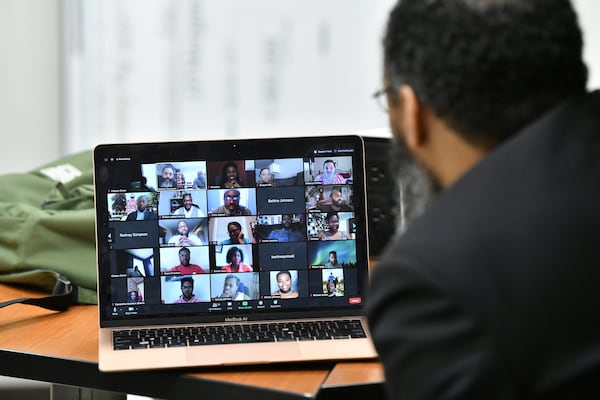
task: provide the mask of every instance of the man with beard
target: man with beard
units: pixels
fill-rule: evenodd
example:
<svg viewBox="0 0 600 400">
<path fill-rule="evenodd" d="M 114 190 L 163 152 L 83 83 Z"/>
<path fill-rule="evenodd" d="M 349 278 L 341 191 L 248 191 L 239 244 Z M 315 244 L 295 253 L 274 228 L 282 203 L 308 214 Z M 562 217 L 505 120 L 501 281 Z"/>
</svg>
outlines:
<svg viewBox="0 0 600 400">
<path fill-rule="evenodd" d="M 251 211 L 246 207 L 239 204 L 240 200 L 240 191 L 235 189 L 231 189 L 224 192 L 223 198 L 224 204 L 220 206 L 213 210 L 210 214 L 213 216 L 215 215 L 232 216 L 251 215 Z"/>
<path fill-rule="evenodd" d="M 182 201 L 183 205 L 181 207 L 177 208 L 173 215 L 181 216 L 187 218 L 191 218 L 206 217 L 205 213 L 195 204 L 193 202 L 192 193 L 184 193 L 182 197 Z"/>
<path fill-rule="evenodd" d="M 193 292 L 194 290 L 194 282 L 193 278 L 189 277 L 185 277 L 180 280 L 182 293 L 179 298 L 174 302 L 178 304 L 193 303 L 201 302 L 201 300 L 197 298 Z"/>
<path fill-rule="evenodd" d="M 177 179 L 175 177 L 175 168 L 171 165 L 166 165 L 162 167 L 161 173 L 158 177 L 158 184 L 159 188 L 176 188 L 178 187 L 177 183 Z"/>
<path fill-rule="evenodd" d="M 285 242 L 306 241 L 306 236 L 302 233 L 293 229 L 292 224 L 292 216 L 289 214 L 283 214 L 282 217 L 281 229 L 276 229 L 270 232 L 267 238 L 270 240 L 276 240 L 279 242 Z"/>
<path fill-rule="evenodd" d="M 337 258 L 337 252 L 334 250 L 330 251 L 329 252 L 328 257 L 328 261 L 329 262 L 325 263 L 325 268 L 336 268 L 340 267 L 340 265 Z"/>
<path fill-rule="evenodd" d="M 188 224 L 185 220 L 180 220 L 177 224 L 177 234 L 172 236 L 169 240 L 168 244 L 178 246 L 195 246 L 202 245 L 202 241 L 198 235 L 194 231 L 190 232 Z"/>
<path fill-rule="evenodd" d="M 180 264 L 169 269 L 168 272 L 176 272 L 182 275 L 202 274 L 205 273 L 204 269 L 198 265 L 190 262 L 191 257 L 191 253 L 190 249 L 186 247 L 182 247 L 178 253 Z"/>
<path fill-rule="evenodd" d="M 405 201 L 416 181 L 421 201 L 407 203 L 411 207 L 408 227 L 387 248 L 372 273 L 367 313 L 374 341 L 384 366 L 387 392 L 390 399 L 537 399 L 594 398 L 600 393 L 600 324 L 596 323 L 600 302 L 600 254 L 597 250 L 600 227 L 600 92 L 586 93 L 587 70 L 581 58 L 582 40 L 577 18 L 568 0 L 402 0 L 392 9 L 384 38 L 384 88 L 376 94 L 387 100 L 390 124 L 401 159 L 402 192 Z"/>
<path fill-rule="evenodd" d="M 344 201 L 342 192 L 339 187 L 333 187 L 331 190 L 329 197 L 330 197 L 330 203 L 317 207 L 323 212 L 335 211 L 336 212 L 352 212 L 353 208 Z"/>
</svg>

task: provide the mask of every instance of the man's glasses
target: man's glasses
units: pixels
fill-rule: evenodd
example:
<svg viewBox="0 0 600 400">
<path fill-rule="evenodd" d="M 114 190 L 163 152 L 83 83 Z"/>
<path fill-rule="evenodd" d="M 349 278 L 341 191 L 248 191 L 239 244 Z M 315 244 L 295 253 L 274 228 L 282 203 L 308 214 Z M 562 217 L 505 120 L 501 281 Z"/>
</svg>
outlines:
<svg viewBox="0 0 600 400">
<path fill-rule="evenodd" d="M 376 91 L 372 96 L 375 100 L 379 106 L 385 113 L 389 113 L 389 109 L 387 95 L 394 92 L 394 88 L 390 85 L 388 85 L 383 88 Z"/>
<path fill-rule="evenodd" d="M 228 201 L 234 200 L 235 201 L 239 200 L 240 197 L 238 196 L 231 196 L 227 195 L 226 197 L 225 195 L 225 200 Z"/>
</svg>

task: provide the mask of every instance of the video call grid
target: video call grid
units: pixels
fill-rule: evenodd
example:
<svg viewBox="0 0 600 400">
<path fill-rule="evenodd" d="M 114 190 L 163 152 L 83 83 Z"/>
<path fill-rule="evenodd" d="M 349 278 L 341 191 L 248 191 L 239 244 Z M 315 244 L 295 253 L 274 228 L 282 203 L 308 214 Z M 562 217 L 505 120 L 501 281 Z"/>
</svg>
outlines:
<svg viewBox="0 0 600 400">
<path fill-rule="evenodd" d="M 313 240 L 322 240 L 328 238 L 318 238 L 315 233 L 324 231 L 327 227 L 326 215 L 323 211 L 330 207 L 330 203 L 321 201 L 328 196 L 332 197 L 332 192 L 342 199 L 345 210 L 352 210 L 352 183 L 351 175 L 342 182 L 330 185 L 310 179 L 291 183 L 289 187 L 279 186 L 276 182 L 270 183 L 261 182 L 260 173 L 262 169 L 256 169 L 257 182 L 254 187 L 246 187 L 224 188 L 207 184 L 196 185 L 182 179 L 182 174 L 175 172 L 176 187 L 160 187 L 164 182 L 158 172 L 158 168 L 164 168 L 166 164 L 174 167 L 175 163 L 163 163 L 154 165 L 157 169 L 156 180 L 159 186 L 156 191 L 125 193 L 125 198 L 129 195 L 131 206 L 136 197 L 147 196 L 149 200 L 149 212 L 156 214 L 156 222 L 142 220 L 134 223 L 146 225 L 156 224 L 158 229 L 147 229 L 158 235 L 159 246 L 177 246 L 165 240 L 168 229 L 160 224 L 172 225 L 174 220 L 195 222 L 192 231 L 198 230 L 209 237 L 199 243 L 181 247 L 195 248 L 207 246 L 210 252 L 203 251 L 205 258 L 216 260 L 217 249 L 224 247 L 225 238 L 219 245 L 217 230 L 224 231 L 222 226 L 227 226 L 232 222 L 243 222 L 245 227 L 249 227 L 250 238 L 247 239 L 252 249 L 251 254 L 260 253 L 259 247 L 266 243 L 279 244 L 279 240 L 265 237 L 264 228 L 270 225 L 281 226 L 283 218 L 289 215 L 292 223 L 296 225 L 295 232 L 300 232 L 305 235 L 302 239 L 290 239 L 290 242 L 295 240 L 300 242 L 306 240 L 306 244 Z M 254 290 L 248 299 L 261 298 L 268 298 L 271 290 L 275 291 L 276 285 L 272 276 L 282 270 L 287 270 L 294 275 L 294 291 L 305 296 L 326 295 L 326 288 L 315 291 L 316 282 L 325 286 L 331 280 L 332 272 L 326 277 L 317 279 L 313 273 L 313 283 L 309 283 L 303 273 L 297 269 L 285 268 L 271 272 L 267 262 L 264 273 L 261 264 L 252 263 L 252 270 L 256 264 L 256 272 L 242 273 L 249 276 L 257 283 L 245 285 L 249 287 L 259 287 L 261 282 L 267 283 L 258 290 Z M 199 295 L 201 301 L 210 301 L 220 298 L 216 291 L 220 285 L 215 282 L 222 277 L 212 277 L 213 273 L 222 273 L 215 260 L 212 264 L 209 260 L 210 269 L 208 276 L 202 277 L 202 289 L 197 293 L 211 293 L 210 296 Z M 241 206 L 249 210 L 247 215 L 232 217 L 225 212 L 213 212 L 217 208 L 215 200 L 223 195 L 223 205 L 228 200 L 237 197 Z M 192 219 L 176 214 L 177 210 L 183 208 L 183 198 L 186 196 L 192 197 L 192 205 L 200 210 L 200 218 Z M 160 269 L 161 283 L 161 293 L 166 292 L 165 288 L 168 282 L 181 280 L 186 275 L 170 276 L 179 274 L 160 268 L 160 260 L 154 269 Z M 345 230 L 349 235 L 342 238 L 333 238 L 346 240 L 350 239 L 349 244 L 354 239 L 353 212 L 338 213 L 348 215 L 343 219 Z M 130 302 L 131 285 L 135 284 L 137 289 L 144 284 L 144 279 L 135 283 L 132 279 L 140 277 L 129 277 L 127 284 L 127 295 Z M 343 267 L 335 278 L 340 286 L 335 295 L 343 295 Z M 302 163 L 304 177 L 311 176 L 311 163 L 305 159 Z M 205 162 L 199 162 L 192 165 L 199 171 L 204 172 Z M 124 218 L 127 223 L 127 216 L 133 211 L 127 210 L 131 212 L 116 218 L 114 214 L 111 219 L 120 221 Z M 324 268 L 325 264 L 314 264 L 307 264 L 306 268 Z M 145 279 L 155 275 L 157 270 L 148 270 L 144 275 Z M 349 267 L 356 263 L 355 259 L 351 262 L 339 265 Z M 106 200 L 111 202 L 110 198 L 121 194 L 109 193 Z M 161 303 L 168 304 L 167 300 L 161 297 Z M 257 204 L 256 211 L 252 212 L 252 206 Z M 141 168 L 148 171 L 148 163 Z M 313 287 L 312 292 L 307 291 L 306 287 Z M 123 274 L 112 274 L 114 278 Z M 117 240 L 113 249 L 118 247 Z M 155 236 L 149 233 L 148 238 Z M 206 209 L 201 208 L 206 203 Z M 142 300 L 140 295 L 136 300 Z M 152 178 L 147 181 L 153 183 Z M 160 249 L 161 253 L 167 249 Z M 199 177 L 204 174 L 197 173 Z M 136 240 L 141 238 L 137 235 Z M 190 263 L 195 264 L 193 259 Z M 194 197 L 200 201 L 195 201 Z"/>
</svg>

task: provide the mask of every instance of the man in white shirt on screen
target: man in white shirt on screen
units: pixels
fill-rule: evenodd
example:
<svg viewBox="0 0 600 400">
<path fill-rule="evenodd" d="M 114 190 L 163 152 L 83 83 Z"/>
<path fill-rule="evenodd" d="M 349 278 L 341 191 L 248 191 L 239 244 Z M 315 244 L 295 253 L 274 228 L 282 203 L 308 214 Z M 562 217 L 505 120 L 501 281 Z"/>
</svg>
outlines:
<svg viewBox="0 0 600 400">
<path fill-rule="evenodd" d="M 179 207 L 174 213 L 174 215 L 182 216 L 186 218 L 191 218 L 206 217 L 206 215 L 200 208 L 200 207 L 193 203 L 192 195 L 189 193 L 185 193 L 183 196 L 183 206 Z"/>
</svg>

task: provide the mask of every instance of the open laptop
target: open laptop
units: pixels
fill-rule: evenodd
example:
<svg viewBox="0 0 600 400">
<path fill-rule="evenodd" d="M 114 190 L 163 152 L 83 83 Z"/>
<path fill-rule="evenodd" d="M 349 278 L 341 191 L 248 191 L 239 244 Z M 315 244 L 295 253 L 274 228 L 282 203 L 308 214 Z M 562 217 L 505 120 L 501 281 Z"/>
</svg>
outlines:
<svg viewBox="0 0 600 400">
<path fill-rule="evenodd" d="M 107 371 L 218 365 L 258 364 L 300 361 L 370 358 L 377 357 L 363 316 L 368 270 L 364 143 L 360 136 L 343 136 L 99 145 L 94 151 L 99 313 L 99 369 Z"/>
</svg>

